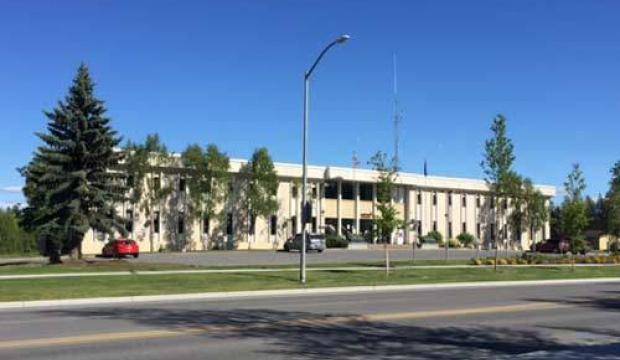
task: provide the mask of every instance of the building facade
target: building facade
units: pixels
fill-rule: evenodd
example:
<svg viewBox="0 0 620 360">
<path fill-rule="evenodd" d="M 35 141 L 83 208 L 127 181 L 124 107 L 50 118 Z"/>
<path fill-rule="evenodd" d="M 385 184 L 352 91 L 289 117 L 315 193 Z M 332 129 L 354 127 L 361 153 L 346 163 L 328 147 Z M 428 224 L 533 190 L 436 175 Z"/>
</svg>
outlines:
<svg viewBox="0 0 620 360">
<path fill-rule="evenodd" d="M 245 160 L 230 160 L 233 179 L 228 200 L 218 206 L 219 217 L 215 219 L 194 219 L 189 216 L 185 175 L 181 169 L 171 169 L 150 175 L 159 178 L 159 182 L 174 189 L 167 199 L 153 206 L 153 227 L 145 213 L 127 203 L 118 205 L 118 209 L 127 219 L 126 227 L 130 237 L 138 242 L 141 252 L 174 251 L 200 251 L 216 249 L 281 249 L 288 238 L 301 231 L 301 189 L 302 167 L 296 164 L 274 163 L 279 179 L 277 195 L 279 210 L 267 218 L 258 218 L 253 222 L 248 220 L 247 212 L 235 205 L 235 177 Z M 509 205 L 505 210 L 506 216 L 496 220 L 496 208 L 486 183 L 482 180 L 429 176 L 403 172 L 398 174 L 392 200 L 400 216 L 409 226 L 393 235 L 391 242 L 395 244 L 410 244 L 433 230 L 442 233 L 444 239 L 452 239 L 465 232 L 472 234 L 485 246 L 492 246 L 499 231 L 504 231 L 502 238 L 513 239 L 505 247 L 528 249 L 532 243 L 546 239 L 550 234 L 548 221 L 539 231 L 525 231 L 521 234 L 512 234 L 506 225 L 506 217 L 510 210 Z M 308 200 L 312 202 L 312 220 L 309 229 L 316 233 L 332 232 L 342 235 L 354 234 L 364 236 L 369 242 L 373 242 L 373 220 L 377 215 L 377 172 L 372 170 L 336 167 L 308 166 Z M 107 235 L 90 230 L 81 244 L 83 254 L 98 254 L 107 241 Z M 548 201 L 555 195 L 555 187 L 536 185 Z"/>
</svg>

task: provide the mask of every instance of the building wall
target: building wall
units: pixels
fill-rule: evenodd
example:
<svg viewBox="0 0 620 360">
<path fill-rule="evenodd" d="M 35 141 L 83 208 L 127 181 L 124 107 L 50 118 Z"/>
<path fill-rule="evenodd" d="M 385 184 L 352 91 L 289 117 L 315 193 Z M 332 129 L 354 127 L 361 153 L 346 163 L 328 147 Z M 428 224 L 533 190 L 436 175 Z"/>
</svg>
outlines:
<svg viewBox="0 0 620 360">
<path fill-rule="evenodd" d="M 272 230 L 270 218 L 257 218 L 254 234 L 249 233 L 247 211 L 237 208 L 235 185 L 233 181 L 233 192 L 226 202 L 218 205 L 216 211 L 222 211 L 224 221 L 209 219 L 209 233 L 205 232 L 203 221 L 190 218 L 186 191 L 179 191 L 178 186 L 181 175 L 173 170 L 153 175 L 162 178 L 162 184 L 172 184 L 176 190 L 164 201 L 151 207 L 160 213 L 159 232 L 153 234 L 153 244 L 151 248 L 149 219 L 144 211 L 127 203 L 118 205 L 118 211 L 123 214 L 133 210 L 133 228 L 128 237 L 137 240 L 142 252 L 166 250 L 179 251 L 201 251 L 213 249 L 280 249 L 290 236 L 301 231 L 301 167 L 291 164 L 276 164 L 276 170 L 281 178 L 277 193 L 279 208 L 276 214 L 276 228 Z M 398 189 L 392 198 L 400 218 L 412 225 L 415 220 L 421 223 L 421 234 L 425 235 L 436 227 L 446 240 L 449 236 L 448 224 L 452 223 L 452 239 L 460 234 L 464 222 L 468 233 L 478 237 L 477 227 L 480 226 L 480 240 L 486 244 L 493 244 L 491 230 L 496 221 L 494 214 L 496 210 L 491 207 L 486 184 L 478 180 L 429 177 L 422 177 L 415 174 L 398 174 Z M 335 168 L 309 167 L 309 199 L 313 205 L 313 215 L 316 231 L 324 233 L 327 222 L 336 222 L 336 231 L 342 234 L 347 230 L 345 224 L 351 227 L 352 233 L 360 233 L 360 222 L 377 216 L 376 201 L 376 185 L 373 185 L 373 201 L 359 199 L 359 183 L 374 184 L 378 174 L 368 170 Z M 109 236 L 91 231 L 85 235 L 82 247 L 83 254 L 99 254 Z M 411 227 L 393 237 L 392 242 L 413 243 L 418 237 L 418 232 Z M 520 240 L 510 245 L 519 248 L 528 249 L 533 240 L 529 230 L 523 230 Z M 325 183 L 338 182 L 338 195 L 336 199 L 325 198 Z M 354 195 L 352 200 L 342 198 L 342 181 L 353 183 Z M 549 224 L 545 223 L 543 229 L 534 234 L 535 241 L 542 241 L 549 233 Z M 541 191 L 548 197 L 555 196 L 555 188 L 540 186 Z M 232 214 L 233 225 L 231 234 L 227 234 L 227 215 Z M 243 161 L 233 160 L 231 165 L 233 174 L 237 171 Z M 178 226 L 181 218 L 184 223 L 184 231 L 180 234 Z M 506 217 L 499 220 L 500 226 L 506 223 Z M 449 195 L 453 199 L 450 206 Z M 481 203 L 477 207 L 478 197 Z"/>
</svg>

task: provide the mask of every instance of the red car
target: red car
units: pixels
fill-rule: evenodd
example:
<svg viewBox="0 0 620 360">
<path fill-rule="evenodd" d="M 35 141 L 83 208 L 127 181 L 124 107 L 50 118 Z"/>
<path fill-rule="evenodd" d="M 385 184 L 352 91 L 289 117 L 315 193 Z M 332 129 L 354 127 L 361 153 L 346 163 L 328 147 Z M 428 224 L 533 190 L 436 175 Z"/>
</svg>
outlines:
<svg viewBox="0 0 620 360">
<path fill-rule="evenodd" d="M 105 257 L 115 257 L 120 258 L 129 255 L 135 258 L 139 257 L 139 247 L 137 243 L 133 240 L 123 239 L 117 239 L 109 241 L 103 248 L 101 253 Z"/>
</svg>

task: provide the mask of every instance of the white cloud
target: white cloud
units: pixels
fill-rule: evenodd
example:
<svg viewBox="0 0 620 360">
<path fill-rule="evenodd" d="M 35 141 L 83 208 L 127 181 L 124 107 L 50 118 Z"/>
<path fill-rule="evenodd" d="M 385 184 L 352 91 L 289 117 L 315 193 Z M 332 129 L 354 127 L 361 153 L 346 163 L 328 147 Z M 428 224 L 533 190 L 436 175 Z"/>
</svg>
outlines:
<svg viewBox="0 0 620 360">
<path fill-rule="evenodd" d="M 22 191 L 22 187 L 20 186 L 7 186 L 0 188 L 0 191 L 6 193 L 21 193 Z"/>
</svg>

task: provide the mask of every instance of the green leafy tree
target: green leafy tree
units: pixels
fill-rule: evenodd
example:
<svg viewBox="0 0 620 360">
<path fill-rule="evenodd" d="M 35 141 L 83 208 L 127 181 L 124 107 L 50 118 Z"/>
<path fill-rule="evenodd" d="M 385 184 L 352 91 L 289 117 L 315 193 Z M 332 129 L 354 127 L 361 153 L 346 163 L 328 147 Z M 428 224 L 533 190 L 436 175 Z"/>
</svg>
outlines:
<svg viewBox="0 0 620 360">
<path fill-rule="evenodd" d="M 513 203 L 513 209 L 508 218 L 509 224 L 514 234 L 520 234 L 524 231 L 530 230 L 534 233 L 541 229 L 547 221 L 549 217 L 549 213 L 546 204 L 546 200 L 543 194 L 539 190 L 535 188 L 530 178 L 524 179 L 515 174 L 513 176 L 512 185 L 510 186 L 509 195 Z"/>
<path fill-rule="evenodd" d="M 589 220 L 587 207 L 583 197 L 586 187 L 585 179 L 578 163 L 575 163 L 564 184 L 565 198 L 562 207 L 562 226 L 563 234 L 571 240 L 571 252 L 585 251 L 586 246 L 584 232 L 588 226 Z"/>
<path fill-rule="evenodd" d="M 31 162 L 22 170 L 26 184 L 25 195 L 28 202 L 25 219 L 29 227 L 41 229 L 49 236 L 46 252 L 50 257 L 50 262 L 59 262 L 58 250 L 62 250 L 79 256 L 83 238 L 89 228 L 108 233 L 116 231 L 124 233 L 123 220 L 116 212 L 115 204 L 124 200 L 125 188 L 122 180 L 125 175 L 115 170 L 118 166 L 122 154 L 114 149 L 120 142 L 118 135 L 111 127 L 110 120 L 105 114 L 106 110 L 102 102 L 94 96 L 94 85 L 87 68 L 83 63 L 79 69 L 67 96 L 54 110 L 44 114 L 48 117 L 47 132 L 37 134 L 43 143 L 37 150 Z"/>
<path fill-rule="evenodd" d="M 611 170 L 612 178 L 610 182 L 610 189 L 606 196 L 606 223 L 607 231 L 611 234 L 620 237 L 620 161 L 617 161 Z"/>
<path fill-rule="evenodd" d="M 511 140 L 507 135 L 506 119 L 501 115 L 496 115 L 491 126 L 492 137 L 486 140 L 484 156 L 481 166 L 485 175 L 485 180 L 489 188 L 490 193 L 499 206 L 495 206 L 495 223 L 499 224 L 505 212 L 503 202 L 507 201 L 514 184 L 515 177 L 512 168 L 515 159 L 514 152 L 514 147 Z M 497 264 L 499 241 L 504 241 L 503 235 L 504 231 L 499 231 L 499 236 L 495 236 L 496 241 L 495 246 L 495 264 Z M 497 233 L 499 226 L 496 226 Z"/>
<path fill-rule="evenodd" d="M 253 154 L 250 160 L 240 168 L 240 173 L 241 189 L 240 193 L 243 209 L 247 210 L 248 225 L 253 229 L 257 218 L 260 217 L 266 218 L 278 211 L 279 205 L 277 199 L 277 192 L 279 183 L 276 171 L 271 156 L 266 148 L 258 148 Z"/>
<path fill-rule="evenodd" d="M 147 136 L 143 144 L 132 143 L 128 143 L 125 148 L 125 161 L 123 165 L 128 177 L 128 182 L 131 190 L 130 192 L 129 201 L 134 209 L 138 208 L 141 212 L 145 214 L 149 228 L 149 244 L 151 252 L 155 251 L 154 247 L 155 223 L 157 220 L 157 209 L 159 209 L 162 203 L 173 191 L 175 187 L 170 183 L 162 180 L 174 163 L 174 159 L 156 133 Z"/>
<path fill-rule="evenodd" d="M 387 155 L 383 152 L 379 151 L 370 159 L 369 163 L 378 174 L 377 189 L 377 205 L 378 215 L 374 220 L 377 236 L 384 243 L 385 264 L 386 274 L 389 274 L 390 265 L 389 256 L 388 245 L 395 230 L 405 227 L 403 220 L 399 219 L 397 210 L 392 201 L 392 195 L 395 189 L 395 182 L 397 178 L 397 168 L 393 162 L 395 161 L 388 161 Z"/>
<path fill-rule="evenodd" d="M 220 151 L 216 145 L 211 144 L 204 150 L 198 145 L 191 145 L 186 148 L 182 155 L 183 166 L 188 170 L 187 184 L 189 192 L 188 201 L 190 217 L 194 219 L 218 219 L 221 224 L 224 220 L 224 211 L 218 212 L 216 206 L 225 200 L 228 192 L 228 185 L 230 181 L 230 162 L 228 156 Z"/>
<path fill-rule="evenodd" d="M 36 237 L 36 233 L 27 231 L 19 225 L 20 212 L 17 208 L 0 209 L 0 254 L 25 254 L 32 253 L 37 251 Z"/>
</svg>

